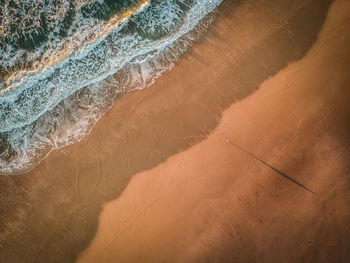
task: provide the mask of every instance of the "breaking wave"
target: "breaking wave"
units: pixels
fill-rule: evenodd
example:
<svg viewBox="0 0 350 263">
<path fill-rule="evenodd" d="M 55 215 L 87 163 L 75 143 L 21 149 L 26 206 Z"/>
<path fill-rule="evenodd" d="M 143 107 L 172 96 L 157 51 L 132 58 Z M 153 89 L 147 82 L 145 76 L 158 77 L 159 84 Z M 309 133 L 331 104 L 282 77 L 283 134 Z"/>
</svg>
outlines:
<svg viewBox="0 0 350 263">
<path fill-rule="evenodd" d="M 35 25 L 39 28 L 46 23 L 46 27 L 52 28 L 51 33 L 30 28 L 29 32 L 43 32 L 51 37 L 34 39 L 31 45 L 18 39 L 3 37 L 9 29 L 0 28 L 2 37 L 0 41 L 1 52 L 0 121 L 0 174 L 22 173 L 29 170 L 52 151 L 82 139 L 105 113 L 119 94 L 148 87 L 166 70 L 171 68 L 178 58 L 207 27 L 213 19 L 213 15 L 209 15 L 222 0 L 202 0 L 108 1 L 75 1 L 57 0 L 35 1 L 23 1 L 33 4 L 44 17 L 56 12 L 56 16 L 49 23 L 47 18 L 37 21 Z M 53 11 L 54 3 L 63 2 L 67 5 L 60 4 L 60 11 Z M 65 16 L 56 17 L 59 12 L 69 14 L 68 22 L 63 22 Z M 8 1 L 8 10 L 10 4 L 16 1 Z M 4 20 L 4 14 L 0 18 Z"/>
</svg>

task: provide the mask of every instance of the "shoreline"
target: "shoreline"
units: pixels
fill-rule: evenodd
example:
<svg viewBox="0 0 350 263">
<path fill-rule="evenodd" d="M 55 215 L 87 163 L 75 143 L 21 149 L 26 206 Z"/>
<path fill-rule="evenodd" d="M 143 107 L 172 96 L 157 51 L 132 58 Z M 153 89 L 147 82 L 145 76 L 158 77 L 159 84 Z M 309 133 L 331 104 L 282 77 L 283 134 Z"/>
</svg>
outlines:
<svg viewBox="0 0 350 263">
<path fill-rule="evenodd" d="M 297 235 L 301 229 L 294 221 L 284 227 L 278 212 L 285 216 L 288 209 L 296 211 L 292 219 L 303 221 L 297 216 L 306 215 L 311 222 L 316 212 L 308 211 L 310 207 L 322 215 L 325 229 L 331 225 L 326 223 L 329 210 L 318 210 L 318 204 L 327 204 L 328 192 L 323 196 L 324 184 L 329 183 L 334 189 L 343 190 L 323 177 L 320 183 L 315 178 L 315 165 L 324 163 L 321 153 L 333 152 L 328 146 L 340 146 L 329 138 L 320 152 L 313 144 L 325 131 L 339 133 L 344 118 L 339 115 L 332 131 L 329 120 L 330 116 L 323 109 L 343 107 L 343 112 L 348 112 L 343 102 L 333 93 L 316 94 L 320 99 L 306 107 L 315 95 L 314 81 L 321 85 L 328 72 L 316 65 L 307 52 L 317 39 L 331 1 L 297 1 L 287 4 L 283 0 L 269 1 L 250 0 L 234 3 L 226 0 L 219 9 L 219 15 L 210 28 L 180 59 L 172 70 L 163 74 L 150 88 L 124 95 L 116 100 L 115 104 L 83 141 L 56 151 L 26 175 L 0 179 L 1 214 L 7 219 L 1 222 L 0 251 L 4 259 L 14 262 L 30 258 L 37 262 L 73 262 L 85 248 L 78 262 L 89 262 L 90 257 L 118 233 L 122 233 L 114 244 L 99 256 L 107 261 L 119 259 L 123 262 L 137 262 L 136 256 L 151 262 L 166 260 L 184 262 L 202 262 L 206 255 L 218 260 L 221 256 L 229 260 L 233 253 L 227 246 L 232 243 L 237 261 L 250 262 L 254 250 L 267 262 L 274 262 L 264 244 L 270 240 L 280 241 L 282 248 L 271 241 L 271 247 L 279 247 L 281 252 L 303 239 Z M 322 203 L 306 193 L 235 150 L 223 140 L 225 136 L 309 187 L 322 196 Z M 345 81 L 343 71 L 321 44 L 319 52 L 312 51 L 316 58 L 322 54 L 326 57 L 320 62 L 333 62 L 337 78 Z M 256 211 L 260 211 L 266 224 L 274 220 L 271 234 L 262 231 L 255 233 L 261 223 L 256 223 Z M 195 241 L 201 234 L 215 248 L 212 255 L 203 248 L 202 240 L 182 243 L 178 240 Z M 305 67 L 310 79 L 306 80 L 313 88 L 307 88 L 302 80 L 299 89 L 291 89 L 300 78 L 304 80 Z M 338 160 L 330 159 L 332 165 L 324 171 L 341 171 Z M 229 231 L 231 238 L 219 230 L 231 221 L 236 222 Z M 284 242 L 278 239 L 278 232 L 293 235 L 297 236 Z M 314 259 L 315 255 L 312 251 L 320 247 L 314 240 L 308 254 Z M 257 191 L 261 197 L 258 210 L 255 205 Z M 240 213 L 232 218 L 232 208 L 236 208 Z M 340 213 L 346 220 L 348 211 L 344 208 Z M 305 247 L 293 250 L 298 257 Z M 311 237 L 318 229 L 305 230 Z M 21 244 L 22 250 L 17 254 L 15 244 Z M 300 133 L 289 130 L 291 123 Z M 328 216 L 331 223 L 339 217 Z M 304 197 L 306 206 L 298 206 Z M 346 1 L 338 0 L 334 2 L 346 5 Z M 323 95 L 329 95 L 327 106 Z M 335 42 L 326 40 L 330 48 Z M 123 222 L 130 215 L 134 220 Z M 309 64 L 315 69 L 311 75 Z M 323 122 L 318 122 L 320 112 Z M 306 170 L 304 163 L 311 164 Z M 277 87 L 286 85 L 282 91 Z M 297 202 L 291 204 L 288 198 Z"/>
<path fill-rule="evenodd" d="M 303 59 L 290 64 L 274 76 L 266 80 L 255 93 L 232 105 L 225 111 L 219 125 L 205 140 L 182 152 L 172 156 L 158 166 L 134 176 L 120 197 L 104 205 L 97 234 L 87 250 L 85 250 L 77 262 L 88 263 L 98 259 L 104 262 L 185 262 L 223 262 L 281 262 L 287 258 L 291 262 L 327 262 L 332 258 L 344 263 L 350 252 L 341 248 L 350 244 L 343 238 L 349 235 L 350 210 L 348 206 L 350 195 L 347 190 L 349 180 L 343 174 L 349 169 L 350 149 L 343 143 L 350 140 L 344 134 L 350 127 L 345 123 L 350 112 L 346 97 L 350 95 L 347 88 L 350 83 L 348 72 L 350 65 L 350 58 L 350 52 L 346 49 L 350 36 L 331 38 L 337 25 L 340 31 L 346 28 L 345 10 L 349 10 L 350 2 L 336 1 L 331 8 L 329 16 L 317 42 Z M 318 194 L 314 195 L 287 180 L 224 141 L 226 136 L 277 166 L 289 175 L 306 184 Z M 335 71 L 330 72 L 327 66 Z"/>
</svg>

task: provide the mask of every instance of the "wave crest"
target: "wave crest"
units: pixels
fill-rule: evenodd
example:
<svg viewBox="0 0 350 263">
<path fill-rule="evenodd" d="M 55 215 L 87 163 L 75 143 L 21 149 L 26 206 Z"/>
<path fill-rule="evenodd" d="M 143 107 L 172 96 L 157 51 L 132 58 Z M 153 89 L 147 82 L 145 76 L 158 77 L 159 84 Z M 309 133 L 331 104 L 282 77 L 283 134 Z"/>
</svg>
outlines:
<svg viewBox="0 0 350 263">
<path fill-rule="evenodd" d="M 170 69 L 178 58 L 207 27 L 213 19 L 213 15 L 206 16 L 222 1 L 218 0 L 197 1 L 173 0 L 168 9 L 164 8 L 167 4 L 163 1 L 154 1 L 158 6 L 151 5 L 143 10 L 136 16 L 103 39 L 82 58 L 77 56 L 67 61 L 65 66 L 48 70 L 50 74 L 33 80 L 28 88 L 23 88 L 19 94 L 0 97 L 0 124 L 13 125 L 10 130 L 3 129 L 0 133 L 0 174 L 7 174 L 21 173 L 30 169 L 52 151 L 82 139 L 105 113 L 119 94 L 148 87 L 166 70 Z M 151 27 L 149 23 L 154 23 L 152 12 L 159 16 L 159 12 L 163 12 L 164 17 L 157 17 L 159 27 Z M 167 25 L 162 19 L 170 19 Z M 176 15 L 169 17 L 169 12 Z M 146 37 L 140 33 L 148 33 Z"/>
</svg>

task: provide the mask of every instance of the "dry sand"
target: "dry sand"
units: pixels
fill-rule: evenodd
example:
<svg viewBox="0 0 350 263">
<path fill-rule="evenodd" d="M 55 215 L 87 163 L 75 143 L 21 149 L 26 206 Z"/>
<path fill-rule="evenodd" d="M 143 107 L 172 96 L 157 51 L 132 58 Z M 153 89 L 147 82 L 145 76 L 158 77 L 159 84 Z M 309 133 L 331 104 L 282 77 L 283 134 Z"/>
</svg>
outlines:
<svg viewBox="0 0 350 263">
<path fill-rule="evenodd" d="M 105 205 L 101 216 L 97 234 L 87 250 L 83 253 L 78 262 L 286 262 L 348 262 L 350 254 L 349 143 L 350 47 L 350 34 L 346 31 L 350 26 L 350 1 L 338 0 L 333 4 L 318 40 L 305 57 L 299 61 L 290 64 L 276 75 L 266 80 L 255 93 L 232 105 L 225 111 L 219 125 L 206 139 L 187 150 L 169 158 L 163 163 L 154 168 L 135 175 L 119 198 Z M 250 156 L 224 141 L 224 136 L 311 188 L 316 195 L 285 179 Z M 228 81 L 225 77 L 220 81 L 205 80 L 214 89 Z M 226 61 L 220 61 L 224 71 Z"/>
<path fill-rule="evenodd" d="M 227 0 L 219 7 L 216 21 L 208 32 L 182 57 L 173 70 L 166 73 L 149 89 L 128 94 L 118 99 L 113 107 L 84 141 L 53 153 L 37 167 L 25 176 L 0 177 L 0 262 L 73 262 L 78 258 L 78 262 L 326 262 L 348 262 L 350 246 L 349 145 L 348 106 L 350 75 L 350 35 L 347 29 L 350 25 L 350 0 L 336 0 L 328 10 L 331 0 L 253 0 L 235 1 Z M 281 176 L 240 150 L 224 141 L 223 136 L 227 138 L 312 189 L 317 195 L 311 193 Z"/>
</svg>

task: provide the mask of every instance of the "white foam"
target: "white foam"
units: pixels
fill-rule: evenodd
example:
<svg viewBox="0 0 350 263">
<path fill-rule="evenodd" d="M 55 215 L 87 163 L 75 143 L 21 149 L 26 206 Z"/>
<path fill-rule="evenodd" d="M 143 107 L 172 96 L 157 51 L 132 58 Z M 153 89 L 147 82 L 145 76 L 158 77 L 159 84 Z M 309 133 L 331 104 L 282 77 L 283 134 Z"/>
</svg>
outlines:
<svg viewBox="0 0 350 263">
<path fill-rule="evenodd" d="M 16 80 L 12 79 L 11 89 L 0 97 L 0 132 L 8 131 L 31 123 L 46 112 L 52 109 L 63 99 L 82 88 L 102 80 L 118 71 L 127 63 L 133 59 L 154 50 L 162 50 L 171 44 L 184 34 L 188 32 L 208 13 L 214 9 L 221 0 L 197 0 L 193 5 L 188 12 L 184 17 L 178 15 L 179 11 L 172 1 L 168 1 L 164 2 L 160 5 L 150 5 L 139 13 L 134 19 L 138 24 L 138 30 L 144 30 L 141 34 L 145 32 L 148 34 L 151 32 L 146 31 L 149 26 L 148 21 L 152 21 L 150 26 L 161 28 L 170 31 L 168 35 L 155 40 L 147 38 L 143 38 L 138 31 L 131 33 L 121 34 L 122 26 L 115 29 L 107 36 L 89 47 L 52 67 Z M 165 4 L 167 6 L 165 14 L 158 20 L 152 20 L 152 16 L 148 15 L 150 12 L 150 8 L 159 9 L 152 13 L 161 13 Z M 164 22 L 169 20 L 173 21 L 172 25 L 176 24 L 177 28 L 168 28 L 170 22 Z M 158 21 L 158 25 L 154 25 L 154 21 Z M 178 25 L 180 20 L 184 20 Z M 129 25 L 125 21 L 125 26 Z"/>
<path fill-rule="evenodd" d="M 89 85 L 85 88 L 75 92 L 68 97 L 65 92 L 60 93 L 61 98 L 65 96 L 67 98 L 56 105 L 52 110 L 47 112 L 32 123 L 24 126 L 13 129 L 5 133 L 8 137 L 7 141 L 10 145 L 12 150 L 16 153 L 11 160 L 0 159 L 0 174 L 7 174 L 20 173 L 29 170 L 52 151 L 83 139 L 97 122 L 105 113 L 112 104 L 118 94 L 148 87 L 166 70 L 172 68 L 173 64 L 179 57 L 192 43 L 202 31 L 204 31 L 212 20 L 213 16 L 208 16 L 189 34 L 183 35 L 180 39 L 177 31 L 170 42 L 168 37 L 155 49 L 150 49 L 124 63 L 122 68 L 112 75 L 104 79 Z M 182 26 L 182 31 L 186 27 L 186 32 L 190 31 L 205 15 L 215 8 L 214 1 L 206 1 L 210 3 L 211 9 L 205 9 L 205 12 L 201 9 L 191 15 L 196 17 L 196 23 L 189 23 L 188 20 L 193 18 L 189 15 L 186 17 L 187 26 Z M 118 42 L 118 34 L 115 34 L 115 41 Z M 198 16 L 198 11 L 203 12 L 199 18 Z M 173 38 L 177 35 L 177 39 Z"/>
</svg>

